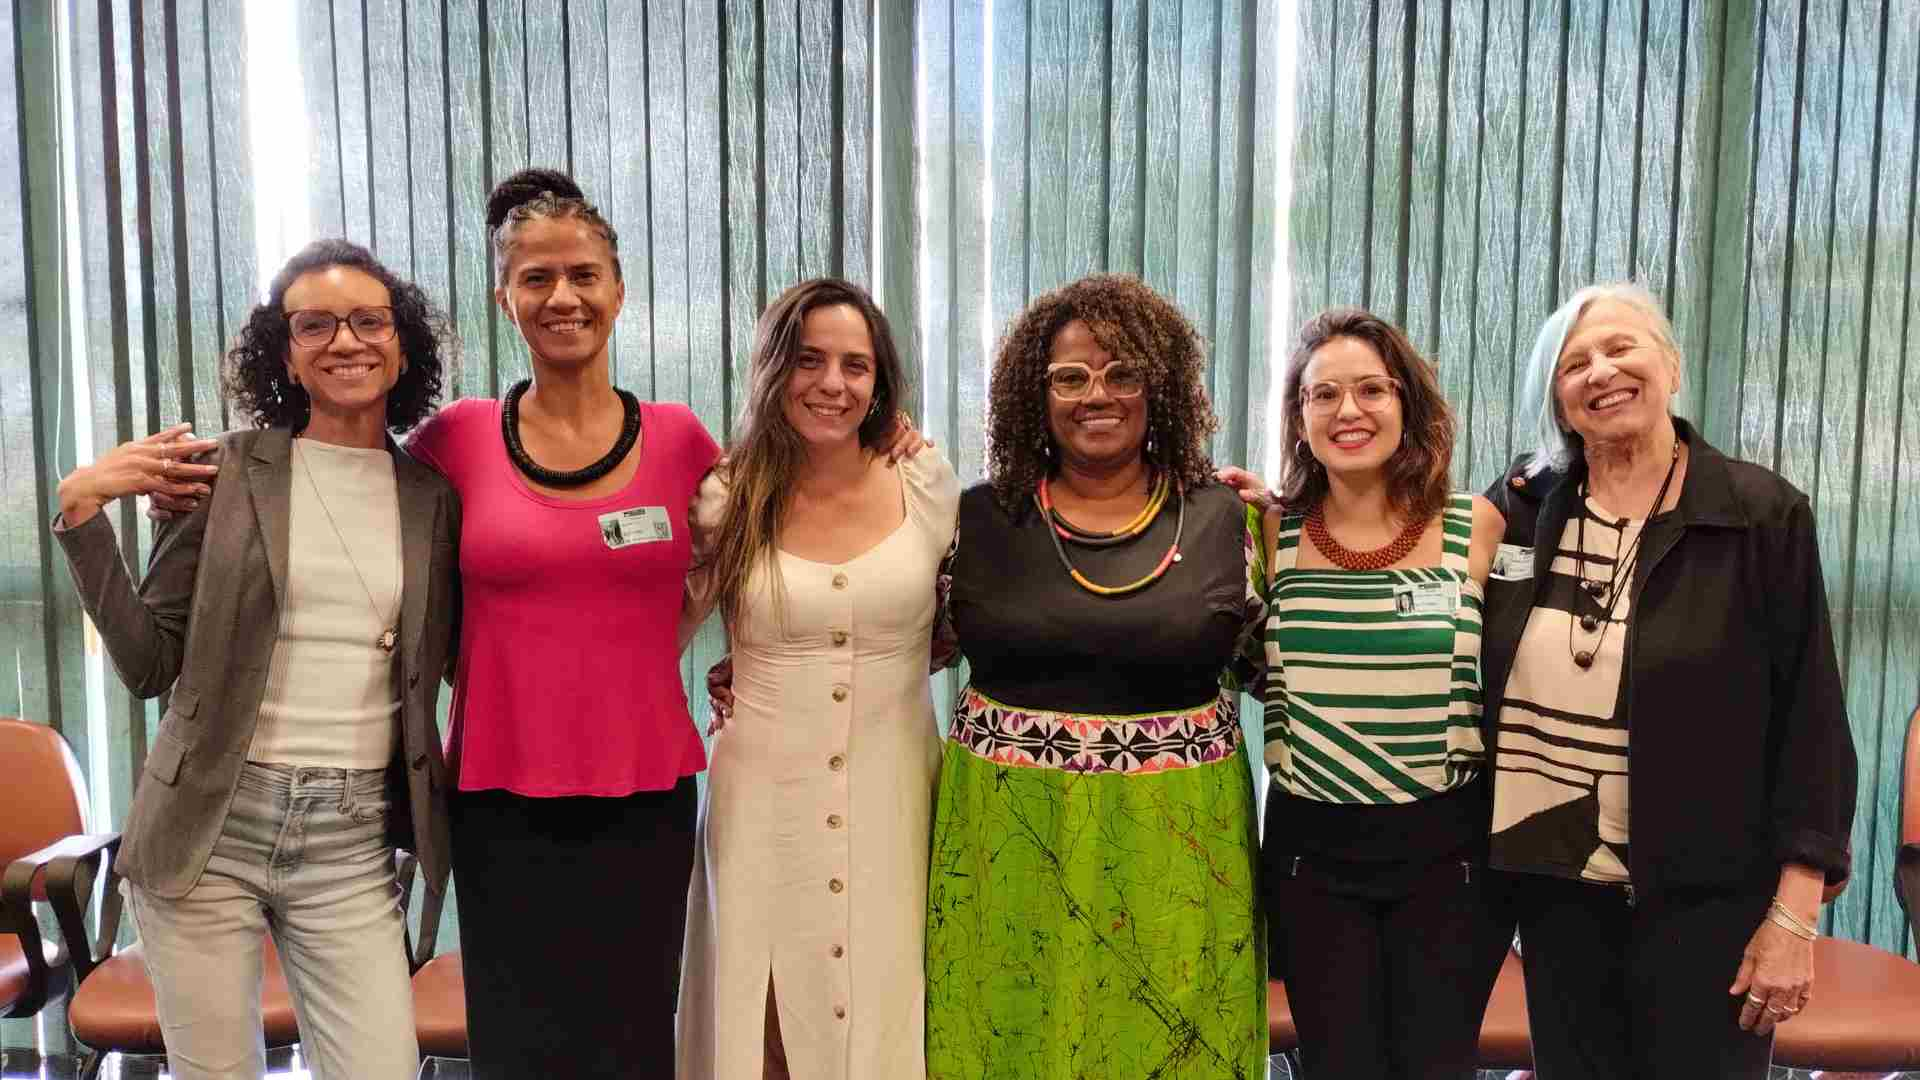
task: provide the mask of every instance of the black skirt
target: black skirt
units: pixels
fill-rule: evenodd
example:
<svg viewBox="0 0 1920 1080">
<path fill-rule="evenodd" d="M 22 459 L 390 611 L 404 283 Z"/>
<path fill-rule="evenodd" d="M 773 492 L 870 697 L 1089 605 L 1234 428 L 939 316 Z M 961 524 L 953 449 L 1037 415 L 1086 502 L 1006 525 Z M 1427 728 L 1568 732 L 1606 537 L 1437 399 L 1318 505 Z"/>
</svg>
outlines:
<svg viewBox="0 0 1920 1080">
<path fill-rule="evenodd" d="M 483 1078 L 630 1076 L 673 1076 L 674 1017 L 695 832 L 696 780 L 688 775 L 668 791 L 642 792 L 621 798 L 575 797 L 533 798 L 502 791 L 455 792 L 451 800 L 452 849 L 473 1076 Z"/>
</svg>

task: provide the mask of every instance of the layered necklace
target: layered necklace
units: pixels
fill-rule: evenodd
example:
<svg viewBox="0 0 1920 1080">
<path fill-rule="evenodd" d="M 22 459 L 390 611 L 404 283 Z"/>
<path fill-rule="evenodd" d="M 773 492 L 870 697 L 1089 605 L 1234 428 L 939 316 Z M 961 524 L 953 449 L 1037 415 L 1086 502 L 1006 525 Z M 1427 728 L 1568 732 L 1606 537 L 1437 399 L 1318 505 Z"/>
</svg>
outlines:
<svg viewBox="0 0 1920 1080">
<path fill-rule="evenodd" d="M 1576 530 L 1576 571 L 1580 589 L 1598 604 L 1605 597 L 1605 609 L 1599 617 L 1587 612 L 1568 624 L 1568 646 L 1573 662 L 1583 671 L 1591 668 L 1610 628 L 1615 609 L 1626 590 L 1622 585 L 1631 585 L 1634 562 L 1652 518 L 1659 512 L 1677 468 L 1681 444 L 1676 436 L 1669 466 L 1644 522 L 1624 551 L 1619 548 L 1617 531 L 1615 556 L 1605 582 L 1586 578 L 1585 567 L 1587 556 L 1584 539 L 1584 527 L 1589 514 L 1587 503 L 1589 487 L 1583 478 L 1578 491 L 1580 516 Z M 1573 633 L 1575 621 L 1583 631 L 1592 632 L 1597 628 L 1600 635 L 1591 649 L 1579 649 L 1574 646 Z M 1618 527 L 1623 529 L 1626 523 L 1623 519 Z"/>
<path fill-rule="evenodd" d="M 1349 570 L 1380 570 L 1396 564 L 1408 556 L 1425 533 L 1428 522 L 1424 520 L 1410 520 L 1396 538 L 1384 547 L 1366 551 L 1355 551 L 1347 548 L 1334 539 L 1326 524 L 1324 514 L 1325 498 L 1314 505 L 1305 520 L 1305 530 L 1315 546 L 1335 566 Z"/>
<path fill-rule="evenodd" d="M 559 488 L 580 487 L 600 479 L 608 474 L 622 462 L 636 443 L 641 427 L 639 403 L 632 393 L 616 387 L 614 391 L 622 402 L 624 413 L 622 429 L 613 446 L 602 458 L 579 469 L 566 471 L 548 469 L 534 461 L 526 451 L 520 439 L 518 428 L 518 402 L 532 382 L 523 378 L 509 389 L 502 402 L 502 432 L 509 458 L 522 474 L 542 485 Z"/>
<path fill-rule="evenodd" d="M 1139 591 L 1162 577 L 1173 564 L 1180 561 L 1179 544 L 1183 531 L 1185 506 L 1183 490 L 1174 486 L 1169 475 L 1162 473 L 1142 510 L 1127 524 L 1118 530 L 1103 532 L 1081 529 L 1065 519 L 1053 506 L 1047 478 L 1043 476 L 1038 483 L 1035 499 L 1047 526 L 1047 532 L 1062 564 L 1073 581 L 1089 592 L 1103 596 L 1119 596 Z M 1139 537 L 1153 524 L 1170 498 L 1178 503 L 1175 534 L 1169 548 L 1150 573 L 1128 584 L 1111 587 L 1093 582 L 1074 566 L 1063 543 L 1069 541 L 1089 547 L 1112 547 Z"/>
</svg>

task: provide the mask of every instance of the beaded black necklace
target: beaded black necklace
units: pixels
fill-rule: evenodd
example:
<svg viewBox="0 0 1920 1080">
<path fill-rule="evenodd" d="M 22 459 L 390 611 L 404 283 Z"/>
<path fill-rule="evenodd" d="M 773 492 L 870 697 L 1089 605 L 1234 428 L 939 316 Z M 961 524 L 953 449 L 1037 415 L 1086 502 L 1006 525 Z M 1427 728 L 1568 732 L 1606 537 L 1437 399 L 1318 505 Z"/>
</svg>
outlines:
<svg viewBox="0 0 1920 1080">
<path fill-rule="evenodd" d="M 541 466 L 528 455 L 519 437 L 517 408 L 520 398 L 529 387 L 531 380 L 523 379 L 509 389 L 502 402 L 502 434 L 510 460 L 522 474 L 544 486 L 564 488 L 584 486 L 604 477 L 620 464 L 636 444 L 641 428 L 639 401 L 632 393 L 619 388 L 613 389 L 622 401 L 624 413 L 622 429 L 613 446 L 602 458 L 577 470 L 559 471 Z"/>
</svg>

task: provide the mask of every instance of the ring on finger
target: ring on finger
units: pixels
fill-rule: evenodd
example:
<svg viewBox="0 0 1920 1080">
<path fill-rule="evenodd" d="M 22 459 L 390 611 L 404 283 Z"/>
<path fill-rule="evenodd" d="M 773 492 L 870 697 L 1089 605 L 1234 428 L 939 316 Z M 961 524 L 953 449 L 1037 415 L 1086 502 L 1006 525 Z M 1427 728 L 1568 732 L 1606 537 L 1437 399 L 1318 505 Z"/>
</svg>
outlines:
<svg viewBox="0 0 1920 1080">
<path fill-rule="evenodd" d="M 1757 1005 L 1766 1005 L 1766 999 L 1754 993 L 1750 992 L 1746 995 L 1747 1002 Z"/>
</svg>

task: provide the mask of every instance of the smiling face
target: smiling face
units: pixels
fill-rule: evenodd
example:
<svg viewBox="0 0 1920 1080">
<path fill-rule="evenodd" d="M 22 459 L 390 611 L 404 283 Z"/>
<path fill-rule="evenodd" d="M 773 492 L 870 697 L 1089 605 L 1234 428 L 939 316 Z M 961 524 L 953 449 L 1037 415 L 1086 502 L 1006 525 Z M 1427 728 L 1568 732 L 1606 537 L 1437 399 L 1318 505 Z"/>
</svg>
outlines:
<svg viewBox="0 0 1920 1080">
<path fill-rule="evenodd" d="M 1671 399 L 1680 386 L 1677 360 L 1660 342 L 1642 314 L 1629 305 L 1604 298 L 1591 305 L 1568 334 L 1556 366 L 1554 396 L 1562 422 L 1589 443 L 1642 439 L 1667 420 Z"/>
<path fill-rule="evenodd" d="M 1366 380 L 1393 377 L 1385 361 L 1372 345 L 1355 337 L 1334 337 L 1314 351 L 1302 372 L 1301 386 L 1312 389 L 1319 384 L 1334 384 L 1338 400 L 1332 411 L 1324 413 L 1302 406 L 1301 413 L 1308 449 L 1330 474 L 1358 475 L 1382 469 L 1400 447 L 1404 420 L 1404 401 L 1399 391 L 1373 403 L 1383 406 L 1376 412 L 1362 408 Z"/>
<path fill-rule="evenodd" d="M 363 342 L 349 325 L 337 325 L 330 343 L 308 347 L 289 341 L 286 365 L 289 378 L 308 393 L 314 416 L 347 417 L 370 411 L 384 417 L 388 396 L 404 369 L 397 333 L 374 345 Z M 326 312 L 346 321 L 356 309 L 387 309 L 391 303 L 390 291 L 379 280 L 361 270 L 342 266 L 333 266 L 299 275 L 285 290 L 282 300 L 283 312 Z"/>
<path fill-rule="evenodd" d="M 624 300 L 624 286 L 616 274 L 613 253 L 605 239 L 584 222 L 573 218 L 534 218 L 517 224 L 504 274 L 504 284 L 496 288 L 495 297 L 502 311 L 515 322 L 535 359 L 558 367 L 576 368 L 603 356 Z"/>
<path fill-rule="evenodd" d="M 845 303 L 818 306 L 805 315 L 782 397 L 782 411 L 789 425 L 811 446 L 825 446 L 858 440 L 860 427 L 873 401 L 877 383 L 875 353 L 871 331 L 858 308 Z"/>
<path fill-rule="evenodd" d="M 1124 397 L 1114 397 L 1104 377 L 1091 382 L 1084 397 L 1067 401 L 1051 389 L 1047 389 L 1048 423 L 1054 441 L 1064 459 L 1080 466 L 1109 467 L 1139 457 L 1144 443 L 1148 420 L 1150 392 Z M 1127 363 L 1117 359 L 1100 343 L 1086 322 L 1075 318 L 1062 326 L 1052 338 L 1049 365 L 1080 364 L 1095 373 L 1104 373 L 1109 366 Z"/>
</svg>

